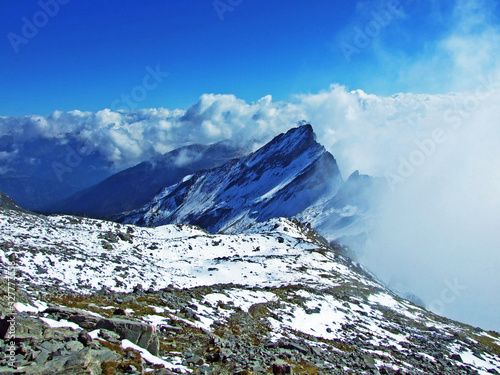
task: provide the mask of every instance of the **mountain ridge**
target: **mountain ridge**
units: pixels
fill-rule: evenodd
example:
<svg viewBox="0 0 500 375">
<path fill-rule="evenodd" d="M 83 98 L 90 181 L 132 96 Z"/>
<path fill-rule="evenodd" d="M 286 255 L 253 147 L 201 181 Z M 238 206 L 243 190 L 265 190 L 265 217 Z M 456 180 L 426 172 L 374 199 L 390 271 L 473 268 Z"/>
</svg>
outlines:
<svg viewBox="0 0 500 375">
<path fill-rule="evenodd" d="M 304 209 L 320 196 L 334 195 L 343 182 L 340 171 L 334 157 L 317 142 L 311 125 L 307 124 L 290 130 L 277 136 L 258 150 L 249 155 L 225 164 L 220 167 L 198 172 L 176 185 L 168 187 L 151 202 L 143 208 L 119 217 L 119 221 L 151 226 L 169 223 L 182 222 L 198 225 L 212 232 L 226 229 L 236 224 L 244 226 L 255 221 L 262 221 L 278 216 L 291 217 Z"/>
</svg>

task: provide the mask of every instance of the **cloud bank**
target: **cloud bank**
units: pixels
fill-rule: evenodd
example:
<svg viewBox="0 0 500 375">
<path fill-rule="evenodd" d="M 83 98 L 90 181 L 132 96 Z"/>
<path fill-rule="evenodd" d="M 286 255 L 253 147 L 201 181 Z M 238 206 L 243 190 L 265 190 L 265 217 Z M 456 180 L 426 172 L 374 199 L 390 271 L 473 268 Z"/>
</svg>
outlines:
<svg viewBox="0 0 500 375">
<path fill-rule="evenodd" d="M 470 94 L 426 95 L 402 94 L 386 97 L 367 94 L 361 90 L 351 91 L 340 85 L 332 85 L 329 89 L 315 94 L 297 95 L 289 102 L 274 102 L 270 95 L 250 104 L 232 95 L 222 95 L 208 94 L 202 95 L 197 103 L 186 110 L 146 109 L 135 111 L 113 111 L 106 109 L 94 113 L 77 111 L 64 112 L 56 111 L 47 116 L 0 117 L 0 136 L 9 136 L 12 140 L 9 144 L 10 150 L 3 150 L 1 161 L 16 156 L 16 145 L 39 138 L 50 139 L 63 145 L 68 139 L 77 140 L 83 147 L 82 153 L 97 152 L 118 170 L 134 165 L 155 155 L 164 153 L 185 145 L 195 143 L 207 144 L 229 139 L 239 142 L 255 140 L 259 145 L 304 120 L 312 124 L 320 141 L 335 155 L 345 175 L 357 169 L 372 175 L 383 175 L 385 171 L 397 169 L 399 157 L 411 149 L 416 139 L 428 137 L 431 131 L 440 123 L 450 126 L 461 116 L 460 109 L 466 106 Z M 488 96 L 495 87 L 495 82 L 484 79 L 484 83 L 478 80 L 478 88 Z"/>
</svg>

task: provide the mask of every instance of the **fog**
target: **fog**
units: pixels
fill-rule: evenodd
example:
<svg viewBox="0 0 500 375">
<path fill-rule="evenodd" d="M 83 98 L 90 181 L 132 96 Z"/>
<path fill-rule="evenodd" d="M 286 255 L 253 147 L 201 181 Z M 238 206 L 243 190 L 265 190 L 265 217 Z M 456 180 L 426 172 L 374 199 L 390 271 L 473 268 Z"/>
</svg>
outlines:
<svg viewBox="0 0 500 375">
<path fill-rule="evenodd" d="M 476 111 L 463 120 L 458 128 L 447 128 L 445 142 L 436 146 L 434 153 L 424 157 L 421 165 L 416 166 L 411 174 L 395 186 L 386 201 L 374 232 L 360 260 L 384 281 L 404 291 L 411 291 L 423 300 L 428 308 L 437 313 L 487 329 L 500 330 L 500 228 L 500 137 L 498 95 L 493 96 L 482 102 Z M 401 156 L 407 159 L 416 148 Z"/>
</svg>

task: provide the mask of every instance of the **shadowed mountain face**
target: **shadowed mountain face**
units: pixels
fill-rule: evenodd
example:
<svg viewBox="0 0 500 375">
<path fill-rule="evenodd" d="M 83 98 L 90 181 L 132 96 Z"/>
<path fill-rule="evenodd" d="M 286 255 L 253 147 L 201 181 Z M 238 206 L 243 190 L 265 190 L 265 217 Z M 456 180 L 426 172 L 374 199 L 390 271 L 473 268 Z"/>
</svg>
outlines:
<svg viewBox="0 0 500 375">
<path fill-rule="evenodd" d="M 186 176 L 199 170 L 216 167 L 234 158 L 239 157 L 249 152 L 247 149 L 235 146 L 228 142 L 220 142 L 213 145 L 192 145 L 180 148 L 163 155 L 141 163 L 118 173 L 91 187 L 54 204 L 44 207 L 41 211 L 45 213 L 67 213 L 83 215 L 91 217 L 102 218 L 136 209 L 147 203 L 165 187 L 176 183 Z"/>
<path fill-rule="evenodd" d="M 316 142 L 314 133 L 310 125 L 304 125 L 277 136 L 270 142 L 255 152 L 238 160 L 233 160 L 217 168 L 198 172 L 192 176 L 187 177 L 180 183 L 167 187 L 148 204 L 140 209 L 120 217 L 120 221 L 147 226 L 154 226 L 170 223 L 188 223 L 198 225 L 212 232 L 216 232 L 224 229 L 244 227 L 253 222 L 280 216 L 291 217 L 302 211 L 320 199 L 334 196 L 342 184 L 341 174 L 334 158 L 323 146 Z"/>
</svg>

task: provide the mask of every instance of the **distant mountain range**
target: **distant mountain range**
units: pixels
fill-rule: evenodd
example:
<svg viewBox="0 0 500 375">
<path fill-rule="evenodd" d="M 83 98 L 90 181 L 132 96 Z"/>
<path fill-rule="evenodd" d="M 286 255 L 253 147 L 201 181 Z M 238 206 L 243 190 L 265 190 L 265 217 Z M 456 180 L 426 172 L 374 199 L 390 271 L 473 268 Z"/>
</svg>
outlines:
<svg viewBox="0 0 500 375">
<path fill-rule="evenodd" d="M 65 139 L 47 139 L 39 137 L 22 141 L 11 136 L 5 135 L 0 137 L 0 155 L 5 155 L 0 161 L 0 190 L 9 196 L 25 209 L 36 210 L 60 200 L 97 183 L 113 174 L 111 167 L 104 157 L 95 153 L 88 153 L 84 151 L 81 144 L 69 136 Z"/>
<path fill-rule="evenodd" d="M 232 142 L 224 141 L 211 145 L 192 145 L 180 148 L 141 163 L 111 176 L 91 187 L 72 195 L 65 199 L 42 207 L 41 211 L 45 213 L 63 213 L 80 215 L 97 218 L 104 218 L 138 208 L 147 203 L 165 187 L 176 183 L 184 177 L 201 169 L 207 169 L 217 167 L 234 158 L 240 157 L 251 150 L 241 146 L 235 146 Z"/>
<path fill-rule="evenodd" d="M 356 227 L 355 222 L 363 220 L 371 205 L 370 197 L 371 189 L 378 190 L 378 181 L 355 172 L 344 182 L 334 157 L 317 142 L 311 125 L 303 125 L 278 136 L 258 150 L 242 158 L 233 160 L 219 167 L 200 171 L 172 185 L 167 187 L 150 202 L 141 208 L 117 217 L 117 221 L 145 226 L 156 226 L 171 223 L 187 223 L 197 225 L 214 233 L 219 231 L 230 232 L 241 230 L 255 222 L 265 221 L 274 217 L 299 217 L 322 229 L 321 233 L 331 240 L 341 236 L 358 236 L 367 230 L 366 223 Z"/>
</svg>

